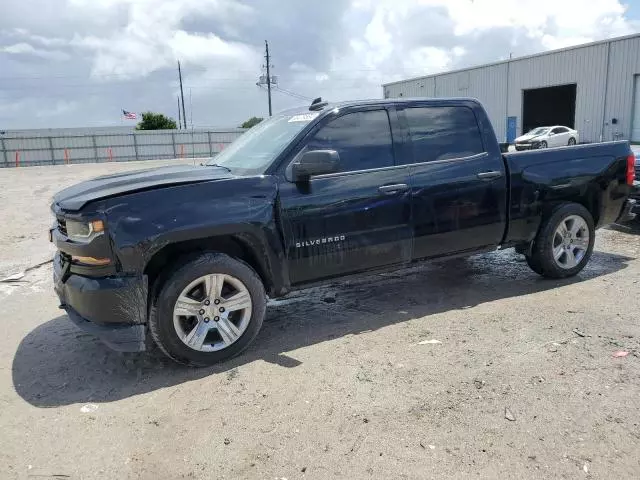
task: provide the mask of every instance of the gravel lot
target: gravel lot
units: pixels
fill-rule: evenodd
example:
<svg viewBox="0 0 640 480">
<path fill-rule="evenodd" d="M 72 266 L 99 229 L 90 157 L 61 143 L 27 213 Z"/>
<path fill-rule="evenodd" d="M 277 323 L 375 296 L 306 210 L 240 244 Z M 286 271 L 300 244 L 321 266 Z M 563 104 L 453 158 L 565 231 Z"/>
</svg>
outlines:
<svg viewBox="0 0 640 480">
<path fill-rule="evenodd" d="M 593 261 L 579 277 L 564 281 L 541 280 L 513 252 L 507 251 L 363 278 L 297 293 L 270 305 L 265 325 L 252 347 L 240 357 L 217 367 L 194 370 L 177 366 L 157 355 L 116 354 L 72 325 L 58 308 L 52 287 L 50 263 L 28 270 L 20 282 L 0 282 L 4 329 L 0 345 L 0 478 L 146 479 L 211 478 L 325 479 L 330 478 L 640 478 L 640 230 L 621 228 L 599 231 Z M 51 195 L 64 186 L 106 172 L 141 167 L 135 164 L 101 164 L 0 170 L 1 232 L 0 239 L 0 278 L 46 261 L 52 253 L 45 234 L 51 220 L 48 208 Z M 616 351 L 630 352 L 627 357 L 613 358 Z"/>
</svg>

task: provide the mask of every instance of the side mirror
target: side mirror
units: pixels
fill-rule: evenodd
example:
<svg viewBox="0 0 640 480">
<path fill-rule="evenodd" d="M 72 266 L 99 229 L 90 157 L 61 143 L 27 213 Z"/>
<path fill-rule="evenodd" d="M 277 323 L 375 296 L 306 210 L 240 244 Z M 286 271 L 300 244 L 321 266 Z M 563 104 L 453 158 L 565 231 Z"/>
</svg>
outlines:
<svg viewBox="0 0 640 480">
<path fill-rule="evenodd" d="M 335 173 L 339 171 L 339 154 L 334 150 L 317 150 L 313 151 L 308 151 L 304 153 L 292 163 L 292 178 L 293 182 L 307 182 L 311 176 L 324 174 Z"/>
<path fill-rule="evenodd" d="M 549 135 L 549 136 L 553 136 L 556 134 L 554 132 L 550 132 Z"/>
</svg>

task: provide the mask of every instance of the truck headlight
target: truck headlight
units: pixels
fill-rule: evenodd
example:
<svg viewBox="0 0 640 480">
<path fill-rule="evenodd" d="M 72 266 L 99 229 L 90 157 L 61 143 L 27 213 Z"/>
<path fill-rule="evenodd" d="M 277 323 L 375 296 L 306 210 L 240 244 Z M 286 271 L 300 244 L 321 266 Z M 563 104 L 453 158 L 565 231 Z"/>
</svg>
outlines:
<svg viewBox="0 0 640 480">
<path fill-rule="evenodd" d="M 96 220 L 88 222 L 83 222 L 70 220 L 66 220 L 66 230 L 67 236 L 71 239 L 86 240 L 98 234 L 104 233 L 104 222 L 101 220 Z"/>
</svg>

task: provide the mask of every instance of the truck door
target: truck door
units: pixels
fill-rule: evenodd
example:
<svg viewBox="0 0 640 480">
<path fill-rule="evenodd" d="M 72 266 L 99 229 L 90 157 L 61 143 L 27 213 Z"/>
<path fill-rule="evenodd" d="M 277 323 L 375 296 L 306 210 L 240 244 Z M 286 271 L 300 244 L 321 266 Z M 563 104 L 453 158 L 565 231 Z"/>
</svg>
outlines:
<svg viewBox="0 0 640 480">
<path fill-rule="evenodd" d="M 507 187 L 504 162 L 496 145 L 491 148 L 485 148 L 490 139 L 482 134 L 474 111 L 469 105 L 437 105 L 408 107 L 397 111 L 408 136 L 407 160 L 410 164 L 414 237 L 413 257 L 417 259 L 486 249 L 499 244 L 505 232 Z"/>
<path fill-rule="evenodd" d="M 303 183 L 293 183 L 284 179 L 280 186 L 279 205 L 291 283 L 298 284 L 394 264 L 402 264 L 411 261 L 411 207 L 408 166 L 395 166 L 395 149 L 387 110 L 379 106 L 331 114 L 309 135 L 298 151 L 335 150 L 339 155 L 339 172 L 315 176 Z"/>
</svg>

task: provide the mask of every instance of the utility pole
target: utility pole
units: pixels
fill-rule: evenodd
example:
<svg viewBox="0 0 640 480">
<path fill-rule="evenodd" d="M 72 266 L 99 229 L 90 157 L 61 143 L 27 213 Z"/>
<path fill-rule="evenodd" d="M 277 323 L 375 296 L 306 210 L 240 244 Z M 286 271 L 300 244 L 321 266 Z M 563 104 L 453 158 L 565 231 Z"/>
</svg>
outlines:
<svg viewBox="0 0 640 480">
<path fill-rule="evenodd" d="M 265 53 L 266 65 L 262 65 L 264 69 L 266 66 L 266 75 L 261 74 L 256 85 L 260 87 L 266 84 L 267 86 L 268 98 L 269 116 L 272 117 L 272 97 L 271 95 L 272 85 L 277 85 L 277 76 L 271 76 L 271 67 L 274 66 L 270 64 L 271 58 L 269 52 L 269 48 L 268 43 L 265 39 Z"/>
<path fill-rule="evenodd" d="M 187 124 L 185 107 L 184 98 L 183 87 L 180 62 L 178 59 L 178 69 L 179 77 L 180 91 L 182 106 L 182 117 L 184 125 L 184 129 L 187 129 Z"/>
<path fill-rule="evenodd" d="M 178 114 L 178 125 L 179 129 L 182 129 L 181 111 L 180 110 L 181 106 L 180 105 L 180 97 L 181 96 L 177 95 Z"/>
<path fill-rule="evenodd" d="M 268 98 L 269 116 L 272 117 L 272 110 L 271 87 L 270 64 L 270 59 L 268 42 L 265 39 L 265 43 L 266 55 L 265 54 L 266 62 L 267 84 L 268 94 Z"/>
</svg>

